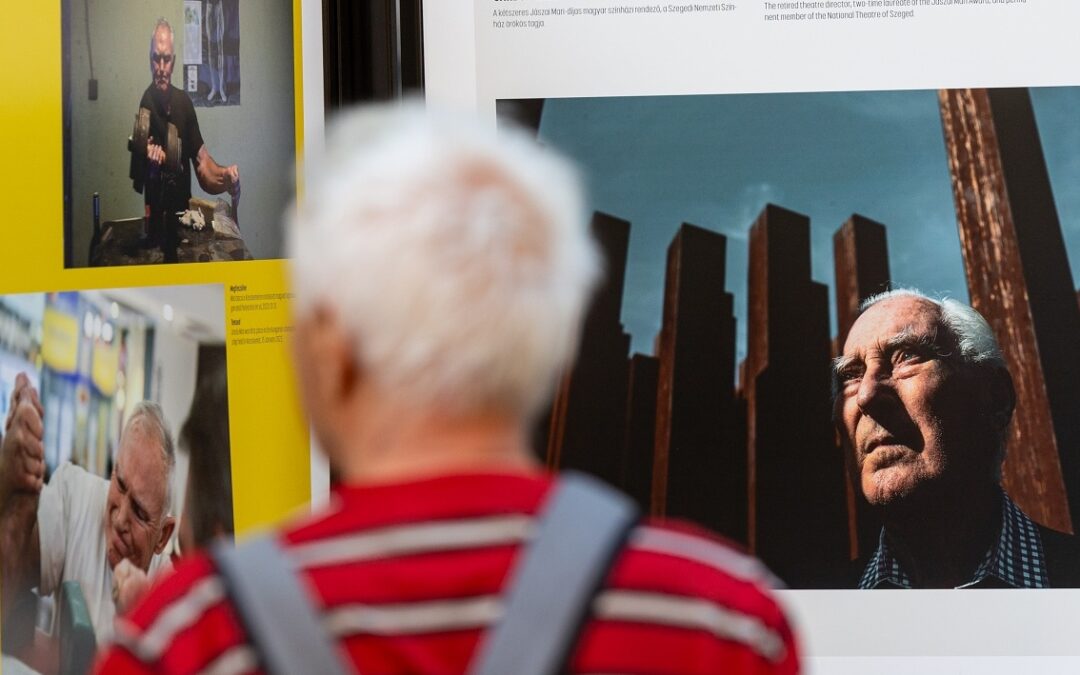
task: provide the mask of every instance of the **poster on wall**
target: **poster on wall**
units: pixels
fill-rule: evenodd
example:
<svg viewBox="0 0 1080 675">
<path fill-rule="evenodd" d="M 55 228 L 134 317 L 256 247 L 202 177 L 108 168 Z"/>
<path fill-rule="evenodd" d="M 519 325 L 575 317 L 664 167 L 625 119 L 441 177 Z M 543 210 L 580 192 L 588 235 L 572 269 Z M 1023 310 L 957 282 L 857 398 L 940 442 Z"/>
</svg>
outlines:
<svg viewBox="0 0 1080 675">
<path fill-rule="evenodd" d="M 613 353 L 580 364 L 545 452 L 563 467 L 589 470 L 633 493 L 645 510 L 700 521 L 758 554 L 791 588 L 1078 587 L 1080 546 L 1073 535 L 1078 491 L 1072 440 L 1080 435 L 1076 416 L 1052 415 L 1076 406 L 1075 390 L 1054 370 L 1034 365 L 1010 330 L 1010 311 L 986 296 L 986 288 L 1025 283 L 1032 314 L 1047 306 L 1057 310 L 1041 317 L 1036 342 L 1043 359 L 1073 369 L 1060 335 L 1080 342 L 1072 261 L 1079 261 L 1080 167 L 1072 113 L 1080 103 L 1080 87 L 990 90 L 980 97 L 961 90 L 932 90 L 571 98 L 498 101 L 502 121 L 528 125 L 544 144 L 571 155 L 583 168 L 592 190 L 593 228 L 600 242 L 627 242 L 607 249 L 608 269 L 619 271 L 606 302 L 621 306 L 621 319 L 602 329 L 594 323 L 584 339 Z M 1009 217 L 1025 224 L 1018 237 L 1042 278 L 1026 280 L 999 228 L 1000 213 L 969 214 L 969 194 L 981 195 L 977 203 L 1002 199 L 978 174 L 995 165 L 1013 196 Z M 861 320 L 859 302 L 898 288 L 964 303 L 937 308 L 913 297 L 883 301 Z M 996 135 L 976 142 L 957 102 L 981 106 L 995 121 Z M 962 570 L 939 569 L 921 546 L 948 540 Z M 982 311 L 989 324 L 964 313 L 969 302 Z M 939 385 L 938 369 L 959 374 Z M 608 335 L 630 336 L 630 351 Z M 885 372 L 877 370 L 881 357 L 896 361 Z M 982 401 L 999 386 L 1001 401 Z"/>
<path fill-rule="evenodd" d="M 3 465 L 10 470 L 13 458 L 36 458 L 45 464 L 45 483 L 38 492 L 20 490 L 6 497 L 0 511 L 0 528 L 3 532 L 4 653 L 19 655 L 38 672 L 80 672 L 80 660 L 113 634 L 113 617 L 124 608 L 111 583 L 121 565 L 150 580 L 170 568 L 173 561 L 219 536 L 230 536 L 234 529 L 223 290 L 220 285 L 125 288 L 0 295 L 0 408 L 9 424 L 3 448 Z M 36 429 L 34 434 L 16 433 L 15 429 Z M 59 665 L 48 656 L 59 652 Z M 55 650 L 59 640 L 68 648 Z"/>
<path fill-rule="evenodd" d="M 582 352 L 597 356 L 574 367 L 537 438 L 550 466 L 586 469 L 629 491 L 651 514 L 699 520 L 763 559 L 788 585 L 778 594 L 795 618 L 808 671 L 832 673 L 1076 672 L 1078 661 L 1071 635 L 1080 617 L 1076 578 L 1080 509 L 1080 359 L 1080 192 L 1077 187 L 1078 48 L 1066 29 L 1080 19 L 1080 5 L 1051 2 L 903 2 L 839 8 L 833 3 L 624 4 L 578 9 L 525 0 L 509 8 L 498 2 L 424 2 L 426 93 L 429 102 L 467 107 L 501 125 L 509 118 L 580 163 L 591 192 L 592 223 L 609 265 L 604 306 L 622 309 L 586 335 Z M 860 310 L 875 293 L 915 287 L 941 304 L 901 294 Z M 475 50 L 454 48 L 450 35 L 475 34 Z"/>
<path fill-rule="evenodd" d="M 245 64 L 243 101 L 237 87 L 238 5 L 224 2 L 213 53 L 207 43 L 212 3 L 177 0 L 130 1 L 66 0 L 10 6 L 7 18 L 21 29 L 6 43 L 19 53 L 19 68 L 4 71 L 3 90 L 13 93 L 0 108 L 0 137 L 25 161 L 0 163 L 0 179 L 12 195 L 0 268 L 0 419 L 38 431 L 37 446 L 5 425 L 0 445 L 0 463 L 23 456 L 41 464 L 44 475 L 14 494 L 4 484 L 0 498 L 0 635 L 2 672 L 87 672 L 97 647 L 111 638 L 112 616 L 127 607 L 112 581 L 138 572 L 149 580 L 214 537 L 279 523 L 309 501 L 312 492 L 310 434 L 299 409 L 286 340 L 292 319 L 280 223 L 303 175 L 294 170 L 307 138 L 321 138 L 321 104 L 319 4 L 305 0 L 260 0 L 256 20 L 244 22 L 245 46 L 259 57 Z M 195 107 L 210 92 L 209 65 L 221 54 L 226 104 Z"/>
<path fill-rule="evenodd" d="M 202 0 L 184 0 L 184 55 L 183 62 L 187 67 L 196 66 L 203 62 L 202 49 L 203 5 Z"/>
<path fill-rule="evenodd" d="M 259 4 L 260 19 L 245 34 L 254 58 L 245 70 L 250 81 L 259 84 L 241 99 L 239 4 L 236 0 L 189 0 L 185 2 L 66 2 L 61 7 L 67 27 L 64 48 L 66 94 L 64 254 L 66 267 L 97 267 L 272 259 L 283 256 L 282 215 L 293 192 L 296 138 L 292 0 L 272 0 Z M 85 96 L 89 80 L 93 94 Z M 99 80 L 95 73 L 110 73 Z"/>
<path fill-rule="evenodd" d="M 195 35 L 188 38 L 199 45 L 196 58 L 185 62 L 186 67 L 197 66 L 197 86 L 191 100 L 196 107 L 231 106 L 241 106 L 239 2 L 235 0 L 201 0 L 201 23 Z"/>
</svg>

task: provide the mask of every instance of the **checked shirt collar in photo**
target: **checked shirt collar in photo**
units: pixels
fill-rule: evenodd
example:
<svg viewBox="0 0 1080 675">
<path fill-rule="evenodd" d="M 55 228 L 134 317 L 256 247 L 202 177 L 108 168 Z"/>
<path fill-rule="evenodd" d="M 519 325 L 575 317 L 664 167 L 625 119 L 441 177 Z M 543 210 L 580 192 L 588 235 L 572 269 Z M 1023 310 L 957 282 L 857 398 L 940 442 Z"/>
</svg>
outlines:
<svg viewBox="0 0 1080 675">
<path fill-rule="evenodd" d="M 1002 504 L 1003 512 L 1001 529 L 997 538 L 979 565 L 971 579 L 956 588 L 967 588 L 979 586 L 1003 586 L 1021 588 L 1048 588 L 1049 585 L 1041 537 L 1035 523 L 1023 513 L 1007 495 L 1002 492 Z M 877 549 L 868 564 L 859 582 L 859 589 L 871 589 L 889 585 L 901 588 L 912 588 L 911 579 L 888 549 L 884 528 L 881 530 Z"/>
</svg>

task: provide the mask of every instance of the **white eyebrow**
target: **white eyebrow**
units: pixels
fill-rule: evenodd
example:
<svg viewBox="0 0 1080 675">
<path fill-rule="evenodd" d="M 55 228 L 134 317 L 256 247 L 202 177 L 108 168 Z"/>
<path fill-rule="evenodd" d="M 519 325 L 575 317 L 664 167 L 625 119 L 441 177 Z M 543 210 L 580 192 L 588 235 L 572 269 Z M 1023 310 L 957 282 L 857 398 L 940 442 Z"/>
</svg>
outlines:
<svg viewBox="0 0 1080 675">
<path fill-rule="evenodd" d="M 917 332 L 912 326 L 908 325 L 893 335 L 884 340 L 878 341 L 878 349 L 883 352 L 893 351 L 900 347 L 921 346 L 926 348 L 941 356 L 946 356 L 947 352 L 936 342 L 936 332 L 930 334 Z M 860 357 L 853 355 L 843 355 L 832 359 L 833 374 L 838 374 L 853 363 L 861 361 Z"/>
<path fill-rule="evenodd" d="M 834 375 L 839 373 L 853 363 L 859 360 L 857 357 L 850 355 L 843 355 L 832 359 L 832 366 Z"/>
<path fill-rule="evenodd" d="M 898 347 L 919 344 L 929 343 L 933 341 L 932 337 L 925 335 L 920 335 L 909 325 L 883 342 L 882 346 L 887 349 L 894 349 Z"/>
</svg>

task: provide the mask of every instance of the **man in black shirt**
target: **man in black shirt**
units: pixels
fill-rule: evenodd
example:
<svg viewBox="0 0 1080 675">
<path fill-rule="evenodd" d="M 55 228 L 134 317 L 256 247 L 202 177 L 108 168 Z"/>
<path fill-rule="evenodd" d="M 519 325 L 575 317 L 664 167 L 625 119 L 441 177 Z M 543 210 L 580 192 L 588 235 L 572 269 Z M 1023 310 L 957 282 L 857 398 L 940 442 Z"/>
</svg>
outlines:
<svg viewBox="0 0 1080 675">
<path fill-rule="evenodd" d="M 241 192 L 238 165 L 220 166 L 212 158 L 202 138 L 194 107 L 186 93 L 170 84 L 175 61 L 173 29 L 165 19 L 159 19 L 155 26 L 150 45 L 150 60 L 152 83 L 143 94 L 140 105 L 151 110 L 162 119 L 176 126 L 181 143 L 181 175 L 169 177 L 161 170 L 167 156 L 163 146 L 166 139 L 151 137 L 147 145 L 147 156 L 150 166 L 150 175 L 147 182 L 146 199 L 151 211 L 151 233 L 159 235 L 166 262 L 175 262 L 177 258 L 177 212 L 187 209 L 191 193 L 190 183 L 192 165 L 201 188 L 209 194 L 218 194 L 228 191 L 235 201 Z M 167 183 L 166 189 L 161 190 L 162 182 Z"/>
</svg>

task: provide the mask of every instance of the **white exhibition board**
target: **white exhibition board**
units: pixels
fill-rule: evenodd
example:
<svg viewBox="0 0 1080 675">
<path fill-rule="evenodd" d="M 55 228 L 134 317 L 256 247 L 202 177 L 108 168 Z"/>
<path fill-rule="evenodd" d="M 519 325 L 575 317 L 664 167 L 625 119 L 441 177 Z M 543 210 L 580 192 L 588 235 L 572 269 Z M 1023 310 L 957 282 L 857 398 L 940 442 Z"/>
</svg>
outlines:
<svg viewBox="0 0 1080 675">
<path fill-rule="evenodd" d="M 441 0 L 423 3 L 426 94 L 430 103 L 476 111 L 494 120 L 496 99 L 909 90 L 978 87 L 1047 87 L 1080 85 L 1080 40 L 1076 40 L 1080 3 L 1068 0 L 737 0 L 697 2 L 634 0 Z M 808 670 L 815 673 L 1080 673 L 1080 590 L 1037 591 L 916 591 L 904 593 L 845 591 L 785 591 L 780 594 L 798 627 Z"/>
</svg>

